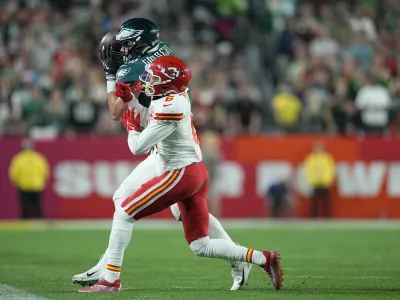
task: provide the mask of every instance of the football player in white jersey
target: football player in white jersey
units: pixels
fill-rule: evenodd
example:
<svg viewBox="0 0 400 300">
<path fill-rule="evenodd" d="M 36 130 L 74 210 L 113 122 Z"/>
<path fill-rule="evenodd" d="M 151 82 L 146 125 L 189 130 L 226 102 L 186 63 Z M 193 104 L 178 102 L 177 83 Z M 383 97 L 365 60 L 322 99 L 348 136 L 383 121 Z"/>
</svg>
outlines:
<svg viewBox="0 0 400 300">
<path fill-rule="evenodd" d="M 282 286 L 283 274 L 280 264 L 279 254 L 275 251 L 260 251 L 240 246 L 223 239 L 210 239 L 208 235 L 209 223 L 209 216 L 206 200 L 209 184 L 208 173 L 202 161 L 201 151 L 193 124 L 190 103 L 186 92 L 191 76 L 189 69 L 184 62 L 174 56 L 164 56 L 156 59 L 151 65 L 146 68 L 147 72 L 140 77 L 146 84 L 146 94 L 153 97 L 149 110 L 148 126 L 140 133 L 140 113 L 129 109 L 124 114 L 125 125 L 128 130 L 128 144 L 131 151 L 134 155 L 146 154 L 155 146 L 163 166 L 164 172 L 141 185 L 139 189 L 125 199 L 116 209 L 114 219 L 117 224 L 132 224 L 143 218 L 161 211 L 176 203 L 178 204 L 184 229 L 185 237 L 191 249 L 197 256 L 245 262 L 260 266 L 269 276 L 275 289 L 279 290 Z M 104 278 L 95 285 L 81 289 L 80 292 L 116 292 L 121 290 L 120 273 L 125 249 L 130 242 L 132 227 L 116 226 L 115 230 L 116 236 L 110 236 L 109 251 L 107 262 L 107 269 Z M 116 95 L 125 100 L 132 100 L 133 96 L 128 85 L 119 81 L 116 91 Z"/>
<path fill-rule="evenodd" d="M 144 71 L 145 63 L 172 51 L 158 39 L 158 27 L 149 20 L 141 18 L 132 18 L 123 23 L 118 30 L 114 30 L 104 36 L 99 46 L 100 58 L 102 59 L 107 80 L 108 98 L 111 113 L 114 119 L 118 120 L 127 107 L 134 107 L 141 112 L 142 120 L 142 127 L 147 127 L 147 110 L 152 98 L 139 91 L 141 90 L 139 75 Z M 164 172 L 163 165 L 161 158 L 155 150 L 151 155 L 141 162 L 121 184 L 113 196 L 114 205 L 119 207 L 122 201 L 139 189 L 141 185 Z M 73 276 L 72 282 L 83 286 L 95 284 L 104 277 L 106 271 L 109 249 L 106 250 L 100 260 L 95 266 L 84 272 Z M 228 261 L 232 267 L 233 284 L 231 290 L 243 289 L 248 280 L 251 264 L 234 261 Z M 209 235 L 210 239 L 222 239 L 234 243 L 216 218 L 210 214 Z M 132 88 L 135 94 L 134 100 L 124 100 L 115 95 L 116 78 L 129 84 L 137 82 Z M 114 216 L 111 234 L 112 239 L 118 227 L 124 227 L 130 231 L 132 227 L 131 223 L 120 223 Z M 178 205 L 174 204 L 170 208 L 175 218 L 180 222 L 181 218 Z M 169 51 L 160 51 L 165 48 Z"/>
</svg>

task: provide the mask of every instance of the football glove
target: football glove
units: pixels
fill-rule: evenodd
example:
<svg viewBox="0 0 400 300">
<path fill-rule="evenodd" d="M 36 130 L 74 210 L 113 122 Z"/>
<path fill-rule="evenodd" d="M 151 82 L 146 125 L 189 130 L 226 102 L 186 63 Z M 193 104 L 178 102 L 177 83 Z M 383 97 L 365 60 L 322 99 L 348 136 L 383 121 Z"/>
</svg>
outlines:
<svg viewBox="0 0 400 300">
<path fill-rule="evenodd" d="M 112 50 L 112 45 L 103 45 L 100 50 L 99 56 L 103 64 L 104 70 L 106 72 L 106 78 L 108 79 L 107 77 L 113 77 L 115 80 L 115 76 L 119 67 L 120 67 L 120 64 L 119 64 L 115 54 Z"/>
<path fill-rule="evenodd" d="M 139 80 L 137 80 L 134 84 L 134 90 L 137 92 L 141 92 L 144 88 L 145 87 L 144 83 L 143 83 Z"/>
<path fill-rule="evenodd" d="M 133 99 L 133 95 L 131 91 L 131 89 L 129 85 L 120 81 L 117 84 L 116 90 L 115 91 L 115 95 L 121 98 L 124 103 L 128 103 L 129 102 Z"/>
<path fill-rule="evenodd" d="M 124 111 L 123 115 L 124 116 L 120 118 L 120 121 L 128 132 L 134 130 L 132 131 L 140 132 L 140 113 L 138 112 L 135 118 L 134 111 L 134 110 L 128 109 Z"/>
</svg>

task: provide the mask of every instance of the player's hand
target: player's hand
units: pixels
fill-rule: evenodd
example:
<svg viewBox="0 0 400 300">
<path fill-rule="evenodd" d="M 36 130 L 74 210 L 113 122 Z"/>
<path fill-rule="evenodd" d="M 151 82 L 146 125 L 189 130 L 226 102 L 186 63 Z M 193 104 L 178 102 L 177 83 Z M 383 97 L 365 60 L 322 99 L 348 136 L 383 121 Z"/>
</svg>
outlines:
<svg viewBox="0 0 400 300">
<path fill-rule="evenodd" d="M 105 71 L 107 76 L 114 75 L 114 79 L 117 71 L 120 66 L 117 59 L 115 54 L 112 50 L 112 45 L 108 44 L 110 45 L 103 45 L 99 51 L 99 56 L 103 64 L 104 70 Z"/>
<path fill-rule="evenodd" d="M 120 122 L 124 125 L 125 128 L 128 132 L 134 130 L 132 131 L 140 132 L 140 115 L 139 111 L 136 115 L 136 118 L 135 115 L 134 110 L 132 110 L 128 108 L 128 109 L 124 111 L 123 117 L 120 118 Z"/>
<path fill-rule="evenodd" d="M 124 103 L 126 103 L 130 102 L 133 98 L 133 94 L 132 94 L 130 86 L 127 84 L 119 81 L 117 84 L 117 86 L 115 91 L 115 95 L 121 98 Z"/>
<path fill-rule="evenodd" d="M 139 80 L 137 80 L 134 84 L 134 88 L 135 92 L 141 92 L 144 88 L 144 84 Z"/>
</svg>

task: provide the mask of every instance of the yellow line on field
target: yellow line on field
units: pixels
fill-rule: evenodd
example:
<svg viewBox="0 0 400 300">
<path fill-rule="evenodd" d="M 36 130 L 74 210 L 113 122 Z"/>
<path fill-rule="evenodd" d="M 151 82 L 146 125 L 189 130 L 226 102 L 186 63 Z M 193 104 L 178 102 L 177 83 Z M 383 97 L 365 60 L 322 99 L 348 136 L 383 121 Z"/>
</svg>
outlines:
<svg viewBox="0 0 400 300">
<path fill-rule="evenodd" d="M 41 223 L 33 221 L 0 221 L 0 231 L 3 230 L 36 230 L 42 227 L 43 227 L 43 223 Z"/>
<path fill-rule="evenodd" d="M 328 230 L 326 229 L 339 230 L 353 229 L 362 230 L 381 230 L 385 229 L 392 230 L 400 230 L 400 220 L 335 220 L 319 221 L 297 220 L 288 219 L 282 220 L 256 219 L 222 219 L 221 222 L 225 229 L 271 229 L 308 230 Z M 0 231 L 44 230 L 110 230 L 112 223 L 111 219 L 71 220 L 31 220 L 27 221 L 17 220 L 4 220 L 0 221 Z M 157 230 L 174 229 L 181 230 L 181 223 L 171 219 L 165 220 L 144 220 L 140 222 L 135 226 L 136 230 L 143 229 Z"/>
</svg>

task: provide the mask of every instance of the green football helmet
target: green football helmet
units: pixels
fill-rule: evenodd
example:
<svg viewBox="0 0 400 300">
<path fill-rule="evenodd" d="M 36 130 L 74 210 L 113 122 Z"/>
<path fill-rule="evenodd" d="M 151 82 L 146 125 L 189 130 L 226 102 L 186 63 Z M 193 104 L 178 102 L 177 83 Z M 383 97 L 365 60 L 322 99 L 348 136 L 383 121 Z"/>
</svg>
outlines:
<svg viewBox="0 0 400 300">
<path fill-rule="evenodd" d="M 143 18 L 131 18 L 123 23 L 119 28 L 115 37 L 115 41 L 121 44 L 121 48 L 120 52 L 116 52 L 116 55 L 121 56 L 124 62 L 130 61 L 144 55 L 158 43 L 159 31 L 158 26 L 151 21 L 147 19 Z"/>
</svg>

